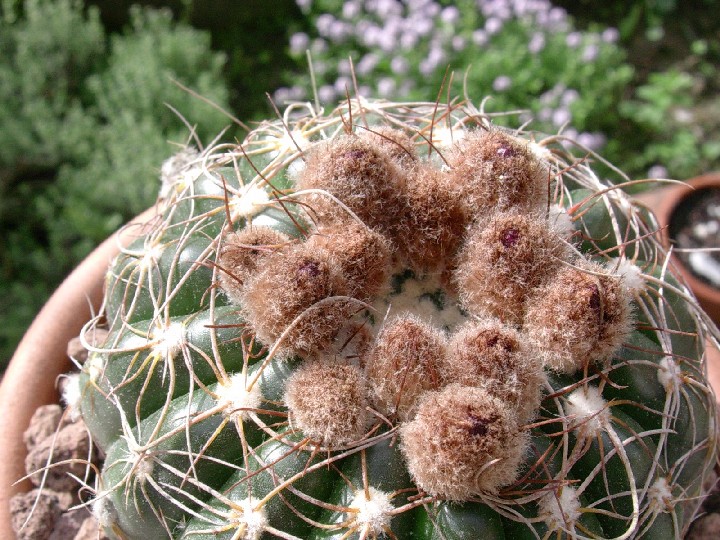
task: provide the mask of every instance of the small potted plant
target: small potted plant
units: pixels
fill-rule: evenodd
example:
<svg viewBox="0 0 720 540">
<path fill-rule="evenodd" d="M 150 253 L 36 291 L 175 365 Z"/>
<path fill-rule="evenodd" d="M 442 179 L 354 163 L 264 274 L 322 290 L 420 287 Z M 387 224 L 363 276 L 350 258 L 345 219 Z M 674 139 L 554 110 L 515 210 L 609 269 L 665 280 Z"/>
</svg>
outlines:
<svg viewBox="0 0 720 540">
<path fill-rule="evenodd" d="M 668 249 L 672 248 L 673 254 L 672 261 L 707 313 L 712 317 L 716 324 L 720 324 L 720 173 L 711 173 L 690 179 L 683 183 L 673 184 L 642 194 L 638 199 L 652 209 L 657 218 L 663 242 Z"/>
<path fill-rule="evenodd" d="M 115 257 L 105 277 L 103 310 L 84 329 L 105 325 L 110 333 L 103 345 L 86 344 L 91 354 L 66 394 L 69 409 L 82 417 L 105 456 L 89 505 L 105 533 L 116 538 L 338 539 L 349 538 L 539 538 L 555 536 L 679 538 L 688 528 L 717 457 L 715 397 L 704 372 L 705 334 L 717 330 L 663 262 L 668 254 L 649 229 L 653 219 L 618 188 L 602 182 L 583 159 L 574 159 L 554 137 L 540 139 L 498 127 L 470 102 L 398 103 L 357 98 L 326 113 L 308 105 L 292 105 L 280 119 L 263 122 L 240 143 L 191 152 L 166 164 L 157 220 Z M 5 394 L 22 391 L 18 377 Z"/>
</svg>

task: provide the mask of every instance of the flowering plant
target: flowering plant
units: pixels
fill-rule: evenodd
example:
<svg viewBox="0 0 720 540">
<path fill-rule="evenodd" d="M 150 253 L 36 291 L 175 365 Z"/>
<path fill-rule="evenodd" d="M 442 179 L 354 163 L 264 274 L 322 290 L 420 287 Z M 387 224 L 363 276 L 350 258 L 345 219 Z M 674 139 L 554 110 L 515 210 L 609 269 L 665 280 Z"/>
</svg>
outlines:
<svg viewBox="0 0 720 540">
<path fill-rule="evenodd" d="M 554 133 L 571 123 L 576 127 L 565 132 L 590 149 L 597 150 L 604 146 L 608 117 L 618 117 L 613 111 L 620 93 L 632 77 L 632 68 L 624 62 L 624 53 L 617 44 L 618 32 L 614 27 L 599 31 L 578 32 L 564 9 L 552 6 L 548 0 L 462 0 L 451 2 L 434 0 L 296 0 L 312 23 L 313 31 L 293 33 L 290 42 L 291 54 L 301 61 L 310 50 L 319 102 L 331 103 L 353 92 L 352 70 L 362 82 L 358 94 L 412 100 L 433 100 L 445 81 L 455 95 L 463 90 L 472 97 L 494 95 L 485 105 L 486 112 L 517 110 L 516 124 L 534 121 L 533 129 Z M 293 86 L 281 88 L 274 94 L 278 102 L 311 98 L 311 75 L 293 76 Z M 454 72 L 451 82 L 446 79 L 448 68 Z"/>
</svg>

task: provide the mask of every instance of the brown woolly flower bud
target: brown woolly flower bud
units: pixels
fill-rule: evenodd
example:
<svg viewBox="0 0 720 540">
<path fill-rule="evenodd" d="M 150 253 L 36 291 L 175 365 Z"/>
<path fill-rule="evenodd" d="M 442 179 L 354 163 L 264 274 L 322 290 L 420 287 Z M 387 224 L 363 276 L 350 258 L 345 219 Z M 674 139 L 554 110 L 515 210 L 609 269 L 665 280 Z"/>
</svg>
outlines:
<svg viewBox="0 0 720 540">
<path fill-rule="evenodd" d="M 534 155 L 524 140 L 512 136 L 498 129 L 475 131 L 462 138 L 447 156 L 447 160 L 451 168 L 450 175 L 454 179 L 455 188 L 465 204 L 470 216 L 481 217 L 488 211 L 515 208 L 526 210 L 541 209 L 546 206 L 549 174 L 547 167 Z"/>
<path fill-rule="evenodd" d="M 529 302 L 524 324 L 524 330 L 529 339 L 537 348 L 548 368 L 563 372 L 572 373 L 595 361 L 600 362 L 607 361 L 621 345 L 631 330 L 632 322 L 630 301 L 622 286 L 621 278 L 610 275 L 599 265 L 589 265 L 585 268 L 562 267 L 554 278 L 538 289 Z"/>
<path fill-rule="evenodd" d="M 289 409 L 291 426 L 298 428 L 309 438 L 325 447 L 332 448 L 340 447 L 361 439 L 365 432 L 369 416 L 366 397 L 366 382 L 360 368 L 351 364 L 325 360 L 319 360 L 302 365 L 288 380 L 286 388 L 285 401 Z"/>
<path fill-rule="evenodd" d="M 551 231 L 545 218 L 513 212 L 497 213 L 484 227 L 477 226 L 470 234 L 459 256 L 454 276 L 461 302 L 470 313 L 481 316 L 488 313 L 509 324 L 518 324 L 522 321 L 526 296 L 552 274 L 569 252 L 567 245 Z"/>
<path fill-rule="evenodd" d="M 298 190 L 324 190 L 337 198 L 369 226 L 381 230 L 387 230 L 397 208 L 397 195 L 404 181 L 401 171 L 386 153 L 370 142 L 354 135 L 348 135 L 318 144 L 307 152 L 306 166 L 298 177 Z M 309 206 L 311 214 L 324 223 L 330 222 L 347 217 L 347 212 L 328 196 L 320 194 L 313 194 L 305 198 Z"/>
<path fill-rule="evenodd" d="M 372 126 L 367 129 L 359 132 L 361 137 L 367 140 L 389 156 L 395 162 L 404 167 L 410 166 L 418 160 L 414 143 L 410 137 L 403 131 L 386 126 Z"/>
<path fill-rule="evenodd" d="M 359 308 L 355 303 L 348 300 L 331 297 L 347 295 L 347 283 L 325 251 L 315 250 L 305 244 L 299 244 L 273 254 L 264 261 L 264 269 L 245 285 L 241 303 L 246 318 L 261 342 L 271 346 L 282 336 L 280 351 L 286 353 L 310 354 L 328 347 L 335 337 Z"/>
<path fill-rule="evenodd" d="M 465 500 L 482 492 L 496 493 L 499 488 L 510 484 L 515 480 L 527 446 L 527 435 L 519 430 L 515 413 L 499 399 L 491 396 L 483 389 L 452 384 L 439 391 L 428 392 L 421 398 L 415 419 L 400 428 L 402 450 L 406 458 L 409 471 L 420 488 L 430 494 L 454 500 Z"/>
<path fill-rule="evenodd" d="M 518 332 L 496 320 L 487 320 L 467 322 L 451 337 L 447 354 L 444 359 L 442 375 L 445 382 L 483 388 L 491 395 L 515 408 L 518 414 L 518 421 L 522 424 L 533 418 L 540 404 L 544 374 L 541 359 L 524 345 Z"/>
<path fill-rule="evenodd" d="M 408 170 L 407 181 L 402 199 L 404 204 L 399 209 L 394 229 L 401 250 L 408 260 L 410 267 L 421 273 L 434 270 L 440 270 L 456 252 L 465 229 L 465 214 L 461 202 L 456 193 L 451 190 L 447 175 L 429 166 L 419 165 Z"/>
<path fill-rule="evenodd" d="M 441 385 L 441 377 L 438 370 L 445 352 L 446 341 L 442 332 L 412 315 L 405 314 L 386 323 L 378 336 L 374 347 L 369 354 L 366 363 L 366 372 L 371 388 L 371 399 L 380 412 L 389 416 L 394 416 L 403 421 L 411 418 L 415 411 L 417 399 L 425 391 L 438 389 Z"/>
<path fill-rule="evenodd" d="M 392 263 L 392 251 L 391 244 L 385 236 L 353 220 L 347 220 L 320 228 L 307 242 L 309 248 L 323 250 L 347 282 L 349 295 L 367 301 L 387 287 Z"/>
<path fill-rule="evenodd" d="M 233 303 L 240 304 L 243 286 L 257 271 L 264 259 L 289 241 L 289 237 L 283 233 L 268 227 L 248 227 L 236 232 L 234 232 L 224 237 L 226 243 L 222 247 L 219 258 L 219 284 Z"/>
</svg>

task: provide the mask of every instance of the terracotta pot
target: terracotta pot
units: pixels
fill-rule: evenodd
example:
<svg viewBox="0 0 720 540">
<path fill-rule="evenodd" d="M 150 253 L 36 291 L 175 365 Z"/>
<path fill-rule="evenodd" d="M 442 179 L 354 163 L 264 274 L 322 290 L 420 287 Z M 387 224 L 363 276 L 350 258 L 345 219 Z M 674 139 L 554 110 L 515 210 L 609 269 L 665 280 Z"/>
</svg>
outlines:
<svg viewBox="0 0 720 540">
<path fill-rule="evenodd" d="M 689 196 L 696 194 L 700 190 L 713 189 L 720 189 L 720 172 L 696 177 L 682 184 L 673 184 L 641 194 L 636 199 L 654 212 L 661 228 L 661 238 L 667 249 L 673 244 L 674 240 L 670 226 L 676 213 L 683 210 Z M 673 255 L 671 260 L 674 267 L 681 275 L 707 313 L 714 320 L 716 324 L 720 324 L 720 288 L 711 285 L 695 276 L 679 257 Z"/>
<path fill-rule="evenodd" d="M 125 227 L 122 232 L 106 240 L 80 264 L 60 286 L 39 313 L 19 344 L 0 383 L 0 488 L 0 538 L 6 539 L 15 538 L 10 525 L 9 500 L 15 493 L 29 490 L 31 482 L 27 481 L 12 485 L 25 474 L 24 465 L 26 450 L 23 440 L 23 433 L 28 426 L 31 417 L 39 406 L 58 402 L 56 384 L 58 376 L 70 370 L 72 366 L 66 355 L 67 344 L 70 339 L 78 335 L 83 326 L 99 308 L 102 301 L 104 277 L 110 261 L 118 252 L 121 245 L 127 245 L 137 235 L 138 227 Z M 153 208 L 136 217 L 133 223 L 146 224 L 156 213 Z"/>
</svg>

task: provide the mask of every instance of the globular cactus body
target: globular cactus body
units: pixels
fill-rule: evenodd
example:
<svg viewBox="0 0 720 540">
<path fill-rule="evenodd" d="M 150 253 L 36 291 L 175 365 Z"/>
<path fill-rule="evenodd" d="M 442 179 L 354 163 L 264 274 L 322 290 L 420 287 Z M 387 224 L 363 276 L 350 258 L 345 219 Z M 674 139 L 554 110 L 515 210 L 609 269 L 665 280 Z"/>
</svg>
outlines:
<svg viewBox="0 0 720 540">
<path fill-rule="evenodd" d="M 551 137 L 538 142 L 496 127 L 472 105 L 399 104 L 353 100 L 324 117 L 309 107 L 291 107 L 283 119 L 262 124 L 240 144 L 210 148 L 168 175 L 156 218 L 143 235 L 114 261 L 107 275 L 105 312 L 93 324 L 107 324 L 110 334 L 104 345 L 94 349 L 78 381 L 81 413 L 107 460 L 97 482 L 94 511 L 108 533 L 119 538 L 337 539 L 356 538 L 440 539 L 584 537 L 669 538 L 686 531 L 716 450 L 714 398 L 703 375 L 704 315 L 666 268 L 664 251 L 652 238 L 653 220 L 619 191 L 601 182 L 583 160 L 573 160 Z"/>
</svg>

